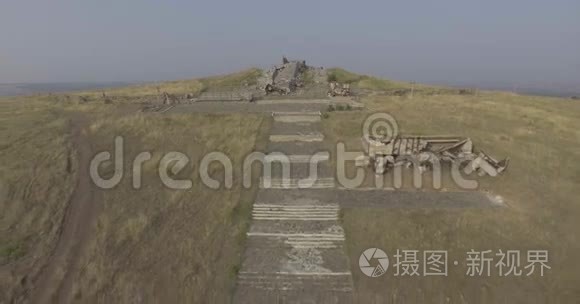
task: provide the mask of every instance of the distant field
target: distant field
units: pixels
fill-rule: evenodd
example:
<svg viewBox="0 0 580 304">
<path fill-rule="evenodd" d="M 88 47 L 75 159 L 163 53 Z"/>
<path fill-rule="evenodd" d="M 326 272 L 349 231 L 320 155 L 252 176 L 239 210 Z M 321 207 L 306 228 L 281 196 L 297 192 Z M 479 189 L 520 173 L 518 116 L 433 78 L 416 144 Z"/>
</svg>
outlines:
<svg viewBox="0 0 580 304">
<path fill-rule="evenodd" d="M 77 83 L 73 82 L 69 83 L 64 82 L 60 83 L 34 83 L 0 84 L 0 96 L 15 96 L 50 93 L 61 93 L 65 92 L 86 90 L 107 89 L 119 87 L 124 87 L 130 85 L 130 83 L 124 82 L 109 82 L 87 83 Z"/>
<path fill-rule="evenodd" d="M 190 94 L 199 94 L 200 92 L 216 90 L 217 91 L 228 90 L 256 84 L 257 78 L 262 74 L 259 69 L 254 68 L 227 75 L 185 80 L 139 83 L 118 82 L 84 83 L 80 82 L 60 83 L 0 84 L 0 96 L 14 96 L 55 93 L 60 94 L 66 94 L 78 96 L 85 96 L 89 98 L 100 97 L 104 91 L 107 95 L 121 97 L 139 97 L 157 95 L 162 92 L 181 95 Z"/>
<path fill-rule="evenodd" d="M 235 87 L 243 83 L 248 84 L 254 84 L 260 71 L 255 68 L 224 76 L 217 76 L 199 79 L 157 82 L 65 82 L 53 83 L 30 83 L 0 84 L 0 96 L 14 96 L 53 93 L 81 92 L 85 93 L 93 91 L 105 92 L 114 95 L 134 96 L 157 94 L 157 88 L 176 94 L 198 93 L 199 90 L 218 90 L 230 87 Z M 560 85 L 514 86 L 510 84 L 483 84 L 448 83 L 437 85 L 416 85 L 417 88 L 447 88 L 451 87 L 462 88 L 477 88 L 485 90 L 510 91 L 516 89 L 517 93 L 544 96 L 565 97 L 580 96 L 580 89 L 574 84 Z M 331 68 L 329 72 L 331 80 L 354 84 L 357 88 L 373 90 L 382 90 L 406 88 L 411 88 L 411 82 L 392 81 L 370 76 L 356 74 L 340 68 Z M 305 83 L 312 81 L 309 77 L 305 77 Z M 200 81 L 202 85 L 198 86 Z"/>
<path fill-rule="evenodd" d="M 107 95 L 121 97 L 139 97 L 157 95 L 163 92 L 176 95 L 197 94 L 208 91 L 225 91 L 240 88 L 247 86 L 255 85 L 258 78 L 261 74 L 261 70 L 253 68 L 227 75 L 195 79 L 142 84 L 104 90 Z M 88 91 L 77 92 L 76 95 L 80 95 L 90 97 L 88 98 L 101 96 L 103 90 L 86 90 Z"/>
<path fill-rule="evenodd" d="M 357 74 L 340 68 L 329 69 L 329 80 L 344 83 L 350 83 L 355 90 L 359 90 L 361 93 L 368 92 L 372 92 L 389 91 L 415 88 L 416 92 L 431 93 L 456 93 L 463 89 L 470 89 L 500 91 L 515 92 L 521 94 L 545 96 L 562 97 L 567 98 L 575 96 L 580 96 L 580 88 L 576 83 L 544 85 L 536 84 L 520 85 L 508 84 L 499 82 L 495 83 L 477 83 L 459 82 L 457 83 L 451 82 L 428 85 L 418 83 L 414 84 L 410 82 L 394 81 L 371 76 Z"/>
</svg>

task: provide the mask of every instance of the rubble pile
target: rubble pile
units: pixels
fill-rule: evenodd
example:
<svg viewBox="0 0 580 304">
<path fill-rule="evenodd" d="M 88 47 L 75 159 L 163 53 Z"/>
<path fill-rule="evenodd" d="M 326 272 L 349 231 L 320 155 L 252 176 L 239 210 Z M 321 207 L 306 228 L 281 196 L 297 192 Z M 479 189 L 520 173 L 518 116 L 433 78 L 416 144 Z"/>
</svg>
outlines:
<svg viewBox="0 0 580 304">
<path fill-rule="evenodd" d="M 315 85 L 326 81 L 326 71 L 322 68 L 316 68 L 308 66 L 304 60 L 300 61 L 291 61 L 284 57 L 282 58 L 282 64 L 265 71 L 263 75 L 258 82 L 258 89 L 268 94 L 273 94 L 286 95 L 294 93 L 300 88 L 304 87 L 306 84 L 306 76 L 309 72 L 310 79 Z"/>
<path fill-rule="evenodd" d="M 329 85 L 329 90 L 328 95 L 329 97 L 342 96 L 351 96 L 351 93 L 350 84 L 343 84 L 336 82 L 330 82 Z"/>
<path fill-rule="evenodd" d="M 488 175 L 494 177 L 504 172 L 509 163 L 509 158 L 499 161 L 481 151 L 475 152 L 470 138 L 447 136 L 398 136 L 392 139 L 366 135 L 362 139 L 365 155 L 356 160 L 356 166 L 372 166 L 377 174 L 383 174 L 390 168 L 403 165 L 410 167 L 416 166 L 422 172 L 431 168 L 435 162 L 441 163 L 445 162 L 456 163 L 463 166 L 465 173 L 470 174 L 474 172 L 481 176 Z"/>
</svg>

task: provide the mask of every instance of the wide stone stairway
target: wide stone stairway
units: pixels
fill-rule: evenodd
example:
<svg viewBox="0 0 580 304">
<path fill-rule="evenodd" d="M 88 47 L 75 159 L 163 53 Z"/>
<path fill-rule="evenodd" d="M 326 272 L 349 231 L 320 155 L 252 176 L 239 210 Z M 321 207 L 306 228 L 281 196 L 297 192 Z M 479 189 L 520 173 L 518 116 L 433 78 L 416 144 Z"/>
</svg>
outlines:
<svg viewBox="0 0 580 304">
<path fill-rule="evenodd" d="M 271 176 L 262 176 L 261 187 L 253 206 L 251 226 L 247 234 L 247 240 L 241 269 L 238 274 L 234 303 L 352 303 L 353 284 L 347 255 L 344 248 L 345 236 L 339 221 L 340 205 L 332 199 L 332 195 L 317 195 L 315 199 L 309 192 L 316 191 L 327 194 L 329 188 L 334 188 L 334 178 L 328 154 L 320 153 L 315 156 L 316 161 L 312 163 L 311 158 L 315 153 L 324 151 L 324 136 L 321 132 L 320 112 L 285 112 L 275 113 L 268 146 L 268 153 L 277 152 L 285 154 L 290 162 L 290 174 L 285 177 L 283 167 L 276 162 L 277 158 L 276 154 L 271 154 L 273 163 Z M 316 178 L 310 173 L 316 173 Z"/>
</svg>

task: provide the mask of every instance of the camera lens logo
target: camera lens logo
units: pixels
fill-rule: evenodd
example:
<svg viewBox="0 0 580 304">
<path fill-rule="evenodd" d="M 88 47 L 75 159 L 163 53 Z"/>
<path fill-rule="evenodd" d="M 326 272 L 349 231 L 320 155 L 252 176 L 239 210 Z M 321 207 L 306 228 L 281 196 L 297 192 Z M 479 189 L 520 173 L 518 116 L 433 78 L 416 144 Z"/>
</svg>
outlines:
<svg viewBox="0 0 580 304">
<path fill-rule="evenodd" d="M 369 277 L 379 277 L 386 273 L 389 265 L 389 260 L 387 254 L 383 250 L 376 248 L 369 248 L 362 253 L 359 259 L 359 266 L 362 272 Z"/>
</svg>

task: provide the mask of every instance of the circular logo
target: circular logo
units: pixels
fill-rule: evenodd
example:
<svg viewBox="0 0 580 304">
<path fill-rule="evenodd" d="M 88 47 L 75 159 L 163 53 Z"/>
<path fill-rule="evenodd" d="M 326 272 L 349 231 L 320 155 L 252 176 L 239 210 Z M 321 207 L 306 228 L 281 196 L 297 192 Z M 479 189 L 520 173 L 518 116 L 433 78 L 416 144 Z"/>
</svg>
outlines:
<svg viewBox="0 0 580 304">
<path fill-rule="evenodd" d="M 359 259 L 359 266 L 362 272 L 369 277 L 379 277 L 386 273 L 389 265 L 389 260 L 387 254 L 383 250 L 376 248 L 369 248 L 364 251 L 361 255 Z"/>
<path fill-rule="evenodd" d="M 363 132 L 363 137 L 368 137 L 379 138 L 385 141 L 389 141 L 396 138 L 399 130 L 397 121 L 394 117 L 386 113 L 374 113 L 366 118 L 363 124 L 362 130 Z"/>
</svg>

